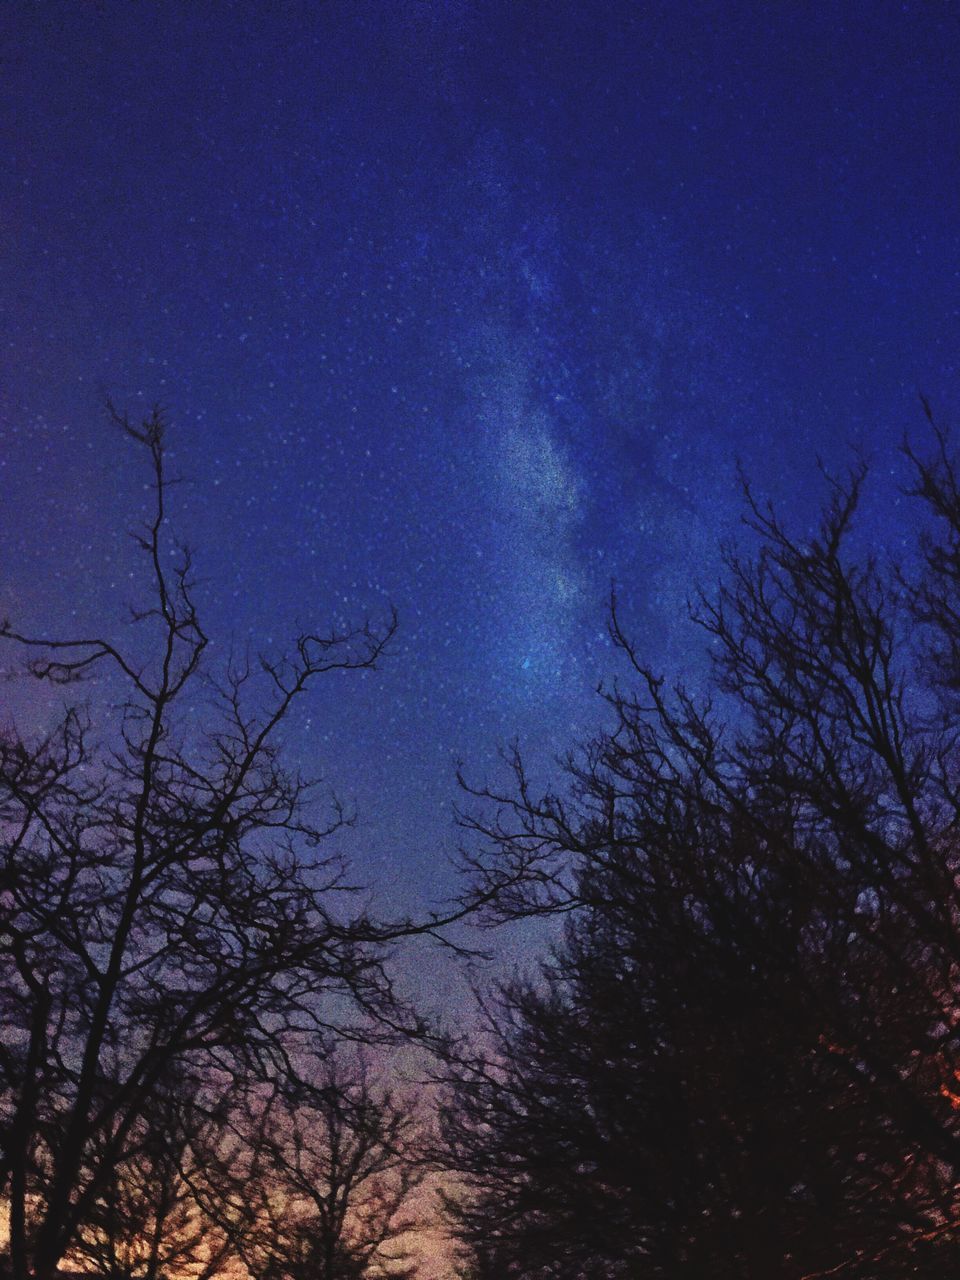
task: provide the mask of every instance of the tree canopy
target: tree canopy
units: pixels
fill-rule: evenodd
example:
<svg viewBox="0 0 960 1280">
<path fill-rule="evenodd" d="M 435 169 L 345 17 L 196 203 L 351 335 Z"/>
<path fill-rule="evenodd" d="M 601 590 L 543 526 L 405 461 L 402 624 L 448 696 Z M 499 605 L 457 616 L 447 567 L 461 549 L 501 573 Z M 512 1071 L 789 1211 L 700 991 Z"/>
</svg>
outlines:
<svg viewBox="0 0 960 1280">
<path fill-rule="evenodd" d="M 667 683 L 645 663 L 620 626 L 615 600 L 610 627 L 633 678 L 605 691 L 613 725 L 567 759 L 567 786 L 538 795 L 514 753 L 511 787 L 474 786 L 467 864 L 484 892 L 499 889 L 494 918 L 565 912 L 564 937 L 533 978 L 506 982 L 488 999 L 485 1043 L 451 1062 L 443 1120 L 447 1164 L 461 1179 L 447 1201 L 469 1276 L 872 1277 L 947 1274 L 960 1257 L 960 1129 L 958 824 L 960 803 L 956 718 L 960 673 L 960 487 L 946 435 L 936 430 L 932 457 L 906 452 L 929 520 L 915 553 L 900 566 L 856 547 L 856 515 L 866 469 L 835 480 L 813 536 L 798 539 L 746 489 L 753 554 L 728 553 L 721 586 L 694 604 L 714 664 L 706 697 Z"/>
<path fill-rule="evenodd" d="M 109 696 L 94 708 L 73 701 L 39 742 L 5 727 L 0 742 L 0 1193 L 10 1221 L 2 1268 L 14 1280 L 47 1280 L 75 1265 L 112 1280 L 208 1279 L 239 1263 L 254 1280 L 343 1280 L 416 1274 L 407 1247 L 414 1194 L 436 1164 L 448 1171 L 443 1198 L 466 1278 L 721 1277 L 752 1279 L 942 1277 L 960 1260 L 960 946 L 958 710 L 960 691 L 960 481 L 948 438 L 932 421 L 933 452 L 906 451 L 925 530 L 900 564 L 861 547 L 856 520 L 867 468 L 834 480 L 813 532 L 800 540 L 746 488 L 750 552 L 728 551 L 722 582 L 694 603 L 713 667 L 706 694 L 668 683 L 636 651 L 612 602 L 610 628 L 630 675 L 603 690 L 609 726 L 564 759 L 562 784 L 538 792 L 514 750 L 505 785 L 468 786 L 465 896 L 446 916 L 384 920 L 359 903 L 328 843 L 347 815 L 282 754 L 282 724 L 318 679 L 377 666 L 396 621 L 300 634 L 286 657 L 264 654 L 219 668 L 210 662 L 187 550 L 169 545 L 163 419 L 156 413 L 140 426 L 117 422 L 151 465 L 153 509 L 138 539 L 153 587 L 127 648 L 110 636 L 35 635 L 4 621 L 0 636 L 26 654 L 28 676 L 73 691 L 93 672 L 110 671 Z M 561 916 L 563 933 L 534 973 L 498 983 L 482 997 L 478 1036 L 444 1041 L 394 988 L 390 948 L 470 915 L 501 921 Z M 440 1140 L 428 1148 L 419 1107 L 371 1077 L 360 1049 L 414 1040 L 440 1055 Z"/>
</svg>

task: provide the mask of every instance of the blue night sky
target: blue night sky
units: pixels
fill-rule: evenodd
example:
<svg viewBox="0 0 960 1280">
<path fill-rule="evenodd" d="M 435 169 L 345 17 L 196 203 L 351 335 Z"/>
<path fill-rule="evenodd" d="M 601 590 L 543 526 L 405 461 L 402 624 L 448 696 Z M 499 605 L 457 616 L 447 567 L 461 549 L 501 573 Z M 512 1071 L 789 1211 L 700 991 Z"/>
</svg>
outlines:
<svg viewBox="0 0 960 1280">
<path fill-rule="evenodd" d="M 346 842 L 363 878 L 410 907 L 452 892 L 454 760 L 478 776 L 493 769 L 497 744 L 516 735 L 541 764 L 602 721 L 594 686 L 618 668 L 605 632 L 605 601 L 616 578 L 630 629 L 655 667 L 695 676 L 703 656 L 681 615 L 692 584 L 716 578 L 720 544 L 739 530 L 736 460 L 797 528 L 810 523 L 822 492 L 815 459 L 841 467 L 859 446 L 876 460 L 864 535 L 895 550 L 909 521 L 896 450 L 905 430 L 921 428 L 920 389 L 948 422 L 960 404 L 960 249 L 958 123 L 960 13 L 947 3 L 542 3 L 451 0 L 330 0 L 326 3 L 7 3 L 0 13 L 3 77 L 0 613 L 65 634 L 117 615 L 132 591 L 133 553 L 123 532 L 143 511 L 143 473 L 105 418 L 105 394 L 135 415 L 158 401 L 169 410 L 175 467 L 193 482 L 177 492 L 177 525 L 196 547 L 206 622 L 219 646 L 280 643 L 302 624 L 397 607 L 402 626 L 392 659 L 376 674 L 327 686 L 291 728 L 290 748 L 356 802 L 361 822 Z"/>
</svg>

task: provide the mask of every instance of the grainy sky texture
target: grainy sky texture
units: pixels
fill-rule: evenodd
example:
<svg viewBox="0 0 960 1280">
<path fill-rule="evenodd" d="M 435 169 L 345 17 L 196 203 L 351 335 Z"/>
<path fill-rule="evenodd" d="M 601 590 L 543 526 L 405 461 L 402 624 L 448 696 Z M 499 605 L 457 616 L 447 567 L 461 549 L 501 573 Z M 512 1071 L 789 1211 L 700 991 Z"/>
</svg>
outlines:
<svg viewBox="0 0 960 1280">
<path fill-rule="evenodd" d="M 143 510 L 143 476 L 102 412 L 106 393 L 134 415 L 158 401 L 169 410 L 175 466 L 193 482 L 177 492 L 177 524 L 196 547 L 207 626 L 220 646 L 279 643 L 298 625 L 397 606 L 402 625 L 394 656 L 379 674 L 329 687 L 292 728 L 292 748 L 356 802 L 362 822 L 348 843 L 364 878 L 409 906 L 449 893 L 455 757 L 479 775 L 492 767 L 496 743 L 515 735 L 542 760 L 600 722 L 594 685 L 617 668 L 605 631 L 605 599 L 615 578 L 638 646 L 667 673 L 697 672 L 699 643 L 680 621 L 692 583 L 716 578 L 720 541 L 738 532 L 736 460 L 796 527 L 806 527 L 822 492 L 815 458 L 842 467 L 857 446 L 876 460 L 864 535 L 894 550 L 907 530 L 896 447 L 906 429 L 919 428 L 918 390 L 949 420 L 960 403 L 959 10 L 949 3 L 621 3 L 434 0 L 330 0 L 326 3 L 7 3 L 1 6 L 3 100 L 0 611 L 60 633 L 89 629 L 131 597 L 134 557 L 123 532 Z"/>
</svg>

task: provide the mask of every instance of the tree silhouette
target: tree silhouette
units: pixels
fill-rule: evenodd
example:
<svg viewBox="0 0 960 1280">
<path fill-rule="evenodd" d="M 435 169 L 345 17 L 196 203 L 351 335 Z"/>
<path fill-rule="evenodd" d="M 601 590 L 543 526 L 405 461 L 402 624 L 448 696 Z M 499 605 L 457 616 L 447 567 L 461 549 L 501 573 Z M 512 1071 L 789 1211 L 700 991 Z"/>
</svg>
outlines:
<svg viewBox="0 0 960 1280">
<path fill-rule="evenodd" d="M 666 684 L 644 664 L 612 613 L 612 634 L 632 667 L 635 688 L 606 691 L 615 726 L 567 760 L 567 791 L 535 795 L 515 753 L 512 788 L 473 787 L 483 805 L 465 821 L 475 837 L 466 858 L 481 893 L 498 895 L 494 917 L 569 912 L 565 937 L 536 980 L 503 985 L 488 1009 L 487 1047 L 452 1064 L 444 1119 L 448 1162 L 465 1184 L 450 1206 L 471 1274 L 532 1276 L 888 1276 L 945 1274 L 957 1264 L 960 1077 L 957 705 L 960 682 L 960 487 L 945 435 L 937 431 L 932 459 L 909 452 L 919 496 L 932 514 L 917 555 L 900 568 L 854 552 L 855 516 L 865 471 L 834 483 L 816 533 L 801 544 L 747 489 L 748 523 L 760 547 L 749 559 L 730 552 L 718 595 L 700 598 L 694 612 L 710 640 L 715 682 L 708 701 Z"/>
<path fill-rule="evenodd" d="M 438 918 L 383 923 L 352 905 L 341 865 L 324 844 L 347 818 L 334 801 L 325 815 L 316 783 L 284 765 L 276 737 L 293 706 L 324 676 L 376 667 L 392 636 L 396 621 L 299 635 L 289 655 L 207 671 L 207 636 L 195 606 L 190 553 L 168 543 L 163 418 L 156 412 L 139 427 L 114 414 L 126 437 L 150 459 L 154 508 L 138 541 L 152 577 L 152 603 L 136 612 L 134 638 L 126 647 L 105 635 L 75 638 L 28 634 L 5 621 L 0 635 L 25 651 L 33 678 L 68 688 L 98 670 L 108 675 L 107 697 L 121 702 L 113 720 L 70 705 L 56 728 L 32 744 L 8 728 L 0 739 L 0 1126 L 0 1192 L 9 1210 L 8 1266 L 14 1280 L 47 1280 L 104 1226 L 107 1207 L 178 1154 L 155 1147 L 171 1080 L 184 1082 L 178 1121 L 191 1143 L 218 1113 L 225 1094 L 238 1099 L 311 1073 L 343 1036 L 373 1044 L 423 1032 L 423 1022 L 395 995 L 384 967 L 388 944 L 413 933 L 435 933 Z"/>
<path fill-rule="evenodd" d="M 250 1227 L 245 1201 L 237 1193 L 238 1169 L 227 1175 L 224 1167 L 228 1157 L 236 1157 L 236 1142 L 230 1143 L 231 1123 L 227 1108 L 221 1105 L 216 1113 L 201 1119 L 192 1101 L 190 1081 L 174 1080 L 152 1098 L 150 1114 L 135 1127 L 136 1139 L 128 1141 L 122 1162 L 114 1166 L 97 1199 L 79 1228 L 72 1253 L 84 1271 L 113 1280 L 157 1280 L 174 1274 L 188 1280 L 209 1280 L 235 1258 Z M 93 1141 L 109 1145 L 114 1134 L 109 1130 L 95 1134 Z M 247 1162 L 243 1175 L 254 1172 Z"/>
<path fill-rule="evenodd" d="M 351 1071 L 339 1060 L 328 1061 L 318 1082 L 309 1088 L 301 1086 L 290 1096 L 277 1096 L 259 1123 L 264 1156 L 259 1177 L 248 1190 L 251 1223 L 239 1252 L 255 1280 L 409 1280 L 415 1273 L 405 1239 L 420 1221 L 411 1208 L 411 1198 L 423 1182 L 427 1169 L 419 1121 L 412 1103 L 372 1084 L 362 1058 Z"/>
</svg>

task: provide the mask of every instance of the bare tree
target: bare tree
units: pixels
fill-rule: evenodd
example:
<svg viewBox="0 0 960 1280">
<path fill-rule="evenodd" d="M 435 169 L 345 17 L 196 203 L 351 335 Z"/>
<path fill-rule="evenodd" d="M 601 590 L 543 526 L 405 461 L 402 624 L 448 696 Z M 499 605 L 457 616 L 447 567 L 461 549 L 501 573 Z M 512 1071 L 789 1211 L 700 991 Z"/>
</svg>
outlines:
<svg viewBox="0 0 960 1280">
<path fill-rule="evenodd" d="M 239 1257 L 239 1247 L 251 1227 L 245 1201 L 236 1193 L 240 1168 L 227 1175 L 224 1164 L 237 1154 L 228 1105 L 219 1105 L 216 1113 L 201 1116 L 192 1101 L 190 1081 L 180 1079 L 171 1082 L 152 1099 L 149 1117 L 143 1117 L 132 1133 L 122 1162 L 113 1167 L 112 1174 L 79 1229 L 72 1253 L 83 1270 L 113 1280 L 160 1280 L 173 1274 L 187 1280 L 209 1280 L 222 1271 L 226 1263 Z M 96 1135 L 92 1141 L 109 1145 L 114 1138 L 111 1129 Z M 250 1151 L 246 1149 L 243 1173 L 251 1174 Z"/>
<path fill-rule="evenodd" d="M 186 1103 L 200 1132 L 222 1097 L 297 1078 L 304 1061 L 320 1062 L 342 1036 L 373 1042 L 422 1033 L 425 1025 L 395 994 L 385 971 L 388 946 L 413 932 L 433 934 L 440 921 L 381 923 L 353 903 L 340 861 L 325 851 L 327 839 L 347 818 L 335 802 L 324 817 L 317 783 L 284 765 L 276 738 L 284 720 L 313 684 L 332 673 L 375 668 L 394 633 L 395 621 L 300 634 L 284 659 L 266 655 L 213 675 L 205 669 L 208 640 L 196 608 L 190 553 L 168 544 L 163 419 L 157 411 L 139 427 L 115 414 L 127 438 L 146 455 L 152 470 L 153 511 L 138 541 L 152 577 L 152 603 L 135 613 L 133 639 L 126 646 L 105 635 L 65 638 L 27 633 L 4 621 L 0 636 L 25 651 L 33 678 L 68 688 L 97 670 L 106 674 L 110 698 L 121 690 L 115 720 L 71 705 L 56 728 L 32 744 L 7 728 L 0 742 L 0 1192 L 9 1209 L 9 1267 L 15 1280 L 49 1280 L 102 1212 L 121 1169 L 131 1178 L 148 1145 L 157 1100 L 173 1077 L 191 1081 Z"/>
<path fill-rule="evenodd" d="M 730 552 L 718 594 L 701 597 L 694 612 L 710 640 L 716 679 L 708 702 L 666 683 L 644 662 L 612 614 L 612 630 L 634 680 L 606 691 L 614 726 L 569 759 L 564 790 L 535 794 L 517 754 L 509 787 L 477 787 L 467 864 L 497 917 L 570 912 L 568 937 L 536 987 L 505 987 L 489 1031 L 492 1047 L 454 1066 L 446 1124 L 452 1162 L 473 1190 L 455 1210 L 477 1274 L 631 1275 L 635 1266 L 663 1275 L 935 1276 L 955 1267 L 960 1238 L 960 925 L 956 692 L 960 684 L 960 485 L 946 436 L 936 431 L 932 458 L 909 453 L 917 495 L 933 515 L 917 554 L 900 567 L 855 551 L 854 526 L 865 470 L 834 482 L 817 529 L 801 541 L 747 490 L 747 520 L 760 548 L 751 558 Z"/>
<path fill-rule="evenodd" d="M 328 1063 L 319 1082 L 276 1100 L 262 1120 L 265 1158 L 251 1207 L 251 1229 L 240 1252 L 254 1280 L 407 1280 L 415 1274 L 407 1238 L 420 1222 L 411 1201 L 427 1172 L 419 1119 L 411 1102 L 372 1084 L 362 1058 L 352 1071 L 335 1061 Z"/>
</svg>

